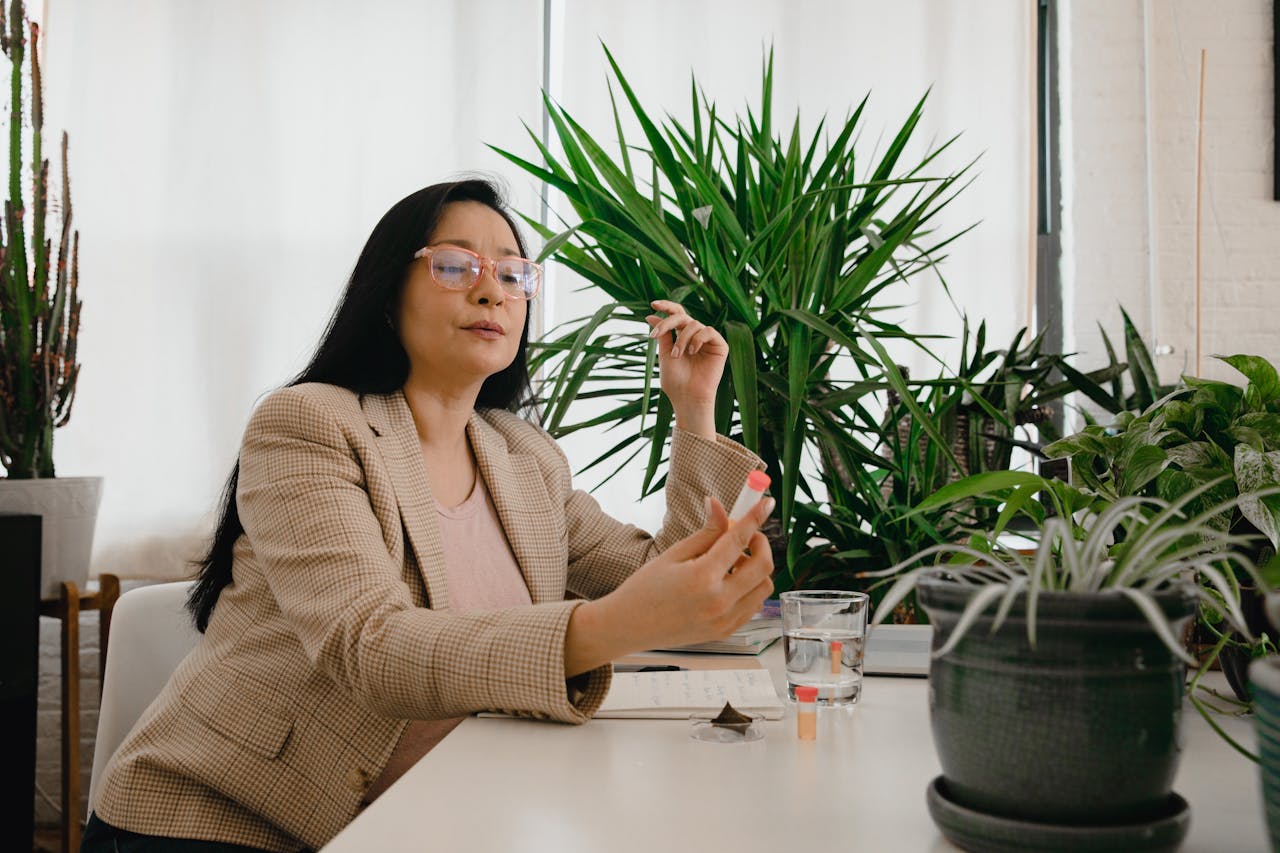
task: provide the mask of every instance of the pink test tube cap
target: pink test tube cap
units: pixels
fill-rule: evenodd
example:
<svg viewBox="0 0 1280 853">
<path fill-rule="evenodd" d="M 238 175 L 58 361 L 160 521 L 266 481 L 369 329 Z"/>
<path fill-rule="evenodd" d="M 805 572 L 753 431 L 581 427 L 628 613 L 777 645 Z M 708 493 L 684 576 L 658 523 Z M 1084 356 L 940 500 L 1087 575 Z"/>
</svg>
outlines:
<svg viewBox="0 0 1280 853">
<path fill-rule="evenodd" d="M 747 482 L 747 486 L 754 491 L 763 493 L 769 486 L 771 482 L 770 478 L 764 471 L 754 470 L 748 475 Z"/>
<path fill-rule="evenodd" d="M 796 699 L 801 702 L 812 702 L 816 701 L 819 689 L 815 686 L 809 686 L 799 685 L 794 688 Z"/>
</svg>

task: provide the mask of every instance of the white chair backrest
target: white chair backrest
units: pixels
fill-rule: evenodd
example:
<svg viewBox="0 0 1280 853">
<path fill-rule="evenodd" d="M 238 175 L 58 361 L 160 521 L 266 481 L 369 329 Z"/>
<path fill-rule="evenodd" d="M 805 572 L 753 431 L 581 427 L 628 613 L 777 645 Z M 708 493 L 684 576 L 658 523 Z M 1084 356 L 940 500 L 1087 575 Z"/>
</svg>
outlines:
<svg viewBox="0 0 1280 853">
<path fill-rule="evenodd" d="M 185 602 L 193 582 L 185 581 L 144 586 L 127 591 L 117 600 L 112 616 L 88 802 L 92 811 L 102 770 L 142 714 L 163 688 L 176 667 L 196 644 L 200 636 L 185 609 Z"/>
</svg>

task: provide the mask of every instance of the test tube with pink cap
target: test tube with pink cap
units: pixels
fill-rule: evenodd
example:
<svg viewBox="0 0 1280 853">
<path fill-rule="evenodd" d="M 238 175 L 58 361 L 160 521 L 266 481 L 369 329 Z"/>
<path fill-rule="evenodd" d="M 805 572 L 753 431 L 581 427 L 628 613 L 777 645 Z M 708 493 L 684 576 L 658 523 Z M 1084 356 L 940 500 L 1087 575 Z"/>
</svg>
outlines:
<svg viewBox="0 0 1280 853">
<path fill-rule="evenodd" d="M 771 481 L 769 476 L 763 471 L 753 470 L 749 475 L 729 514 L 729 519 L 733 521 L 741 518 L 759 502 Z"/>
</svg>

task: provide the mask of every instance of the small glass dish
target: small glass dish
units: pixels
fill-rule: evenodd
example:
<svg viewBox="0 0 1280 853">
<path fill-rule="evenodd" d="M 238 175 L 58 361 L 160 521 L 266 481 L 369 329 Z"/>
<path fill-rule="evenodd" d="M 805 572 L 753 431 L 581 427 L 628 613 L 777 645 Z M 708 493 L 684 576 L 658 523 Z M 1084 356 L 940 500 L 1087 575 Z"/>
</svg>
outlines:
<svg viewBox="0 0 1280 853">
<path fill-rule="evenodd" d="M 690 717 L 690 738 L 697 741 L 716 743 L 746 743 L 762 740 L 764 736 L 763 716 L 756 713 L 742 712 L 742 716 L 750 719 L 741 723 L 724 724 L 715 722 L 720 715 L 708 713 L 695 714 Z"/>
</svg>

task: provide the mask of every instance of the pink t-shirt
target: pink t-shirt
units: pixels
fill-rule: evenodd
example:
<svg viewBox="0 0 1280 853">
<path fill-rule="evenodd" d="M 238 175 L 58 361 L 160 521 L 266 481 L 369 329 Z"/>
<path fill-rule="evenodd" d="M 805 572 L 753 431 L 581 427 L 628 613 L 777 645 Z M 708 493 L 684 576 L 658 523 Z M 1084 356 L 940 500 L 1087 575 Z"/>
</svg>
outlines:
<svg viewBox="0 0 1280 853">
<path fill-rule="evenodd" d="M 519 567 L 502 528 L 494 505 L 482 478 L 477 475 L 476 484 L 470 496 L 459 506 L 448 508 L 436 504 L 452 612 L 465 612 L 497 609 L 532 604 L 531 598 Z M 383 771 L 366 792 L 365 803 L 372 802 L 460 723 L 463 716 L 438 720 L 416 720 L 409 723 Z"/>
</svg>

